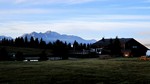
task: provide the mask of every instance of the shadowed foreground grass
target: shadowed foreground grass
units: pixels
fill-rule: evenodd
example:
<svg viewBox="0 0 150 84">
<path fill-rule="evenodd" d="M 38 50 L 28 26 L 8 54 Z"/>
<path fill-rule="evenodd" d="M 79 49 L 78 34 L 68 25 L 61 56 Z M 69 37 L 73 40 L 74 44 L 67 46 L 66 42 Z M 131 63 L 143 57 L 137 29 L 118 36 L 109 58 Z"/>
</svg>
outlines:
<svg viewBox="0 0 150 84">
<path fill-rule="evenodd" d="M 113 59 L 106 60 L 92 59 L 87 59 L 69 60 L 53 61 L 33 62 L 0 62 L 0 84 L 145 84 L 150 83 L 150 61 L 141 61 L 136 58 L 117 58 Z"/>
</svg>

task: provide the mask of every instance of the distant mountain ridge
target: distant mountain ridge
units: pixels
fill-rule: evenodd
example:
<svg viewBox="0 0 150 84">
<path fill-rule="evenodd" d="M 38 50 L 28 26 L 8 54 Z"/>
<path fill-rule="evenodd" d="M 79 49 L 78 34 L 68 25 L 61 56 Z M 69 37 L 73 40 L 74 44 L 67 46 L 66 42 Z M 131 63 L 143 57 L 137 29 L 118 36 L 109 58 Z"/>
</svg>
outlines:
<svg viewBox="0 0 150 84">
<path fill-rule="evenodd" d="M 9 39 L 9 40 L 14 38 L 10 37 L 4 36 L 0 36 L 0 40 L 5 39 L 3 38 L 8 39 Z"/>
<path fill-rule="evenodd" d="M 65 42 L 65 41 L 69 43 L 73 43 L 75 40 L 80 43 L 93 43 L 97 41 L 95 40 L 86 40 L 80 37 L 72 35 L 60 34 L 56 32 L 50 31 L 48 31 L 44 33 L 39 32 L 41 33 L 34 32 L 27 34 L 22 35 L 21 37 L 25 37 L 29 38 L 33 37 L 36 38 L 41 39 L 41 38 L 48 43 L 49 42 L 53 42 L 57 40 L 61 40 L 61 41 Z"/>
</svg>

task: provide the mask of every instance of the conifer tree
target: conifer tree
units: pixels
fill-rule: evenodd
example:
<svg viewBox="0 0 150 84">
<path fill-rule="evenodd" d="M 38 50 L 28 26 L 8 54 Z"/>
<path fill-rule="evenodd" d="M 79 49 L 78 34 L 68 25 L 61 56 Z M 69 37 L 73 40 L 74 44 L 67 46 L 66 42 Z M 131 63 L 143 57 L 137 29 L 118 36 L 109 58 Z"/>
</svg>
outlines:
<svg viewBox="0 0 150 84">
<path fill-rule="evenodd" d="M 31 37 L 30 40 L 29 47 L 35 47 L 35 42 L 33 37 Z"/>
<path fill-rule="evenodd" d="M 10 56 L 9 58 L 8 53 L 6 49 L 7 48 L 1 48 L 0 51 L 0 61 L 5 61 L 10 60 Z"/>
<path fill-rule="evenodd" d="M 63 59 L 68 59 L 68 47 L 65 42 L 64 44 L 62 41 L 58 40 L 57 41 L 53 43 L 53 53 L 54 55 L 62 58 Z"/>
<path fill-rule="evenodd" d="M 74 50 L 78 50 L 79 45 L 77 41 L 75 40 L 73 44 L 73 48 Z"/>
<path fill-rule="evenodd" d="M 46 43 L 47 42 L 43 41 L 42 37 L 40 40 L 39 47 L 42 48 L 46 48 Z"/>
<path fill-rule="evenodd" d="M 29 47 L 29 45 L 27 44 L 29 44 L 27 36 L 25 36 L 24 43 L 25 47 Z"/>
<path fill-rule="evenodd" d="M 118 38 L 117 36 L 115 40 L 114 39 L 113 47 L 112 51 L 114 55 L 119 56 L 121 53 L 121 44 L 119 39 Z"/>
</svg>

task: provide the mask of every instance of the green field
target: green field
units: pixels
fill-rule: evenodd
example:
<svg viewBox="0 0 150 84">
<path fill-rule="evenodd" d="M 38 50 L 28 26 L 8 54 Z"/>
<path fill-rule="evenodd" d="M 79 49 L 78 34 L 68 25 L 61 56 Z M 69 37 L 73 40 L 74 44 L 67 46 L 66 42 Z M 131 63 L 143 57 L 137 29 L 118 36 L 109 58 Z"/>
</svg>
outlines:
<svg viewBox="0 0 150 84">
<path fill-rule="evenodd" d="M 33 62 L 22 62 L 12 61 L 0 62 L 0 84 L 146 84 L 150 83 L 150 61 L 141 61 L 137 58 L 117 58 L 106 60 L 101 60 L 97 58 L 98 59 L 86 59 L 66 60 L 53 61 Z"/>
</svg>

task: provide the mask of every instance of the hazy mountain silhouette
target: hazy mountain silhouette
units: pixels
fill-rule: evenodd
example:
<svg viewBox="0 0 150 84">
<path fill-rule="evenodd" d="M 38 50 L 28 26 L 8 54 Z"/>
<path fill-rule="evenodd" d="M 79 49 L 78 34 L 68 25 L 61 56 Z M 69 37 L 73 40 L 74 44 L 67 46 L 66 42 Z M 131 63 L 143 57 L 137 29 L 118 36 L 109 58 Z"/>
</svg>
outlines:
<svg viewBox="0 0 150 84">
<path fill-rule="evenodd" d="M 5 39 L 3 38 L 8 39 L 14 39 L 12 37 L 2 36 L 0 36 L 0 40 Z"/>
<path fill-rule="evenodd" d="M 71 43 L 73 43 L 75 40 L 80 43 L 93 43 L 97 41 L 95 40 L 86 40 L 80 37 L 72 35 L 60 34 L 56 32 L 50 31 L 48 31 L 44 33 L 39 32 L 41 33 L 34 32 L 27 34 L 22 35 L 21 37 L 23 37 L 27 36 L 28 39 L 32 37 L 41 39 L 41 38 L 48 43 L 49 42 L 53 42 L 57 40 L 60 40 L 66 42 L 64 41 Z"/>
</svg>

